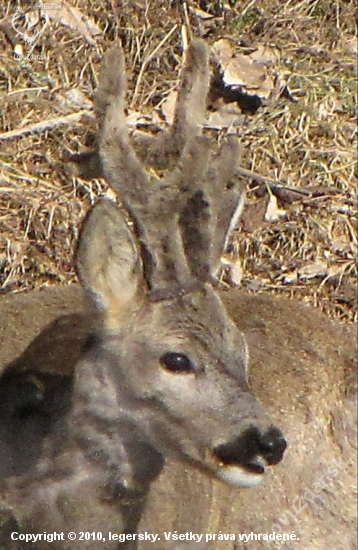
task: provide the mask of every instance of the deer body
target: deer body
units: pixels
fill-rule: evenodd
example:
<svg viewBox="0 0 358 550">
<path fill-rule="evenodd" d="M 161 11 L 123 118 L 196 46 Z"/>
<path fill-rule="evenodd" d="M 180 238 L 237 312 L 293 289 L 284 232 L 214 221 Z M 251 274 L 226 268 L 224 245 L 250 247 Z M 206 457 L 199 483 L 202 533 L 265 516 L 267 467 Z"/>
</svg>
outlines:
<svg viewBox="0 0 358 550">
<path fill-rule="evenodd" d="M 343 550 L 356 548 L 356 500 L 355 496 L 356 466 L 354 390 L 357 349 L 355 327 L 335 324 L 318 311 L 291 300 L 262 295 L 246 295 L 243 291 L 231 290 L 221 295 L 230 316 L 246 336 L 250 351 L 250 386 L 265 408 L 284 429 L 289 439 L 292 452 L 288 452 L 283 464 L 276 467 L 262 485 L 245 489 L 232 488 L 175 459 L 168 459 L 161 474 L 153 482 L 140 520 L 137 532 L 159 534 L 162 540 L 156 542 L 156 548 L 167 550 L 206 548 L 213 550 L 247 548 L 281 548 L 282 542 L 253 541 L 164 541 L 164 532 L 192 533 L 270 533 L 274 524 L 277 531 L 290 534 L 294 531 L 299 540 L 289 541 L 289 547 L 295 549 L 322 550 L 328 546 Z M 101 321 L 96 319 L 80 288 L 72 286 L 4 297 L 0 303 L 1 318 L 8 319 L 2 333 L 2 370 L 10 362 L 8 379 L 0 384 L 0 390 L 6 391 L 10 401 L 14 401 L 20 376 L 28 376 L 43 383 L 53 400 L 52 376 L 66 380 L 74 369 L 87 338 Z M 5 439 L 13 446 L 0 462 L 3 468 L 5 459 L 10 463 L 6 475 L 3 470 L 1 478 L 11 480 L 14 470 L 24 474 L 33 468 L 30 455 L 34 446 L 40 451 L 47 427 L 41 432 L 42 411 L 32 413 L 32 420 L 22 415 L 21 422 L 14 430 L 15 412 L 11 413 L 1 411 L 0 450 Z M 122 526 L 116 502 L 90 499 L 82 487 L 82 492 L 72 489 L 72 508 L 62 510 L 66 518 L 65 530 L 85 530 L 119 533 Z M 8 509 L 15 516 L 25 532 L 32 532 L 26 518 L 33 509 L 32 486 L 26 491 L 12 488 L 10 492 L 5 492 L 3 482 L 0 486 L 0 509 Z M 34 532 L 53 532 L 55 516 L 38 511 L 38 527 Z M 20 545 L 10 546 L 10 532 L 20 528 L 9 521 L 9 530 L 0 537 L 0 546 L 10 550 Z M 36 309 L 38 326 L 23 325 L 32 307 Z M 138 542 L 140 550 L 152 548 L 154 543 L 147 541 Z M 43 548 L 64 548 L 64 542 L 44 544 Z M 74 485 L 58 478 L 64 492 Z M 63 401 L 65 392 L 56 378 L 55 384 Z M 91 548 L 102 547 L 104 542 L 92 542 Z M 58 363 L 58 356 L 66 356 L 66 362 Z M 8 432 L 14 435 L 10 442 Z M 76 548 L 72 542 L 69 548 Z"/>
<path fill-rule="evenodd" d="M 54 436 L 44 446 L 43 456 L 27 476 L 10 481 L 21 523 L 35 533 L 45 530 L 58 532 L 85 529 L 76 512 L 86 510 L 85 523 L 102 526 L 100 530 L 135 533 L 150 485 L 162 469 L 165 456 L 184 461 L 211 475 L 240 486 L 255 485 L 259 480 L 264 459 L 271 461 L 271 448 L 260 444 L 260 432 L 251 426 L 258 421 L 271 441 L 270 421 L 248 389 L 245 365 L 238 369 L 235 349 L 243 347 L 242 335 L 223 309 L 217 297 L 209 287 L 178 299 L 145 305 L 145 311 L 133 312 L 133 319 L 122 330 L 91 342 L 77 366 L 67 412 L 53 423 Z M 165 356 L 168 349 L 190 356 L 196 370 L 185 374 L 168 372 L 158 364 L 158 358 Z M 233 457 L 226 468 L 215 456 L 215 449 L 224 449 L 227 441 L 231 442 L 227 453 Z M 154 326 L 155 330 L 150 336 L 143 326 Z M 211 326 L 203 326 L 203 311 Z M 215 330 L 212 325 L 213 318 L 217 320 Z M 280 436 L 273 430 L 273 440 Z M 117 547 L 114 541 L 106 547 Z M 102 506 L 103 519 L 98 518 Z"/>
</svg>

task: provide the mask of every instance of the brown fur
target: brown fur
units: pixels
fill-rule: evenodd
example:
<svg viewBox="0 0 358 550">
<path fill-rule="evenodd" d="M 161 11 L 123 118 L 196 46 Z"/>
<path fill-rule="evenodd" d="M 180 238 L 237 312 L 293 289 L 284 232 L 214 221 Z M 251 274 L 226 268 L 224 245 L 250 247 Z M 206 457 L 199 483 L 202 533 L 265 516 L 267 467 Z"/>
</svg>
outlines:
<svg viewBox="0 0 358 550">
<path fill-rule="evenodd" d="M 343 550 L 356 548 L 355 528 L 356 520 L 355 484 L 356 480 L 355 381 L 357 346 L 355 328 L 329 320 L 323 314 L 296 301 L 264 295 L 248 295 L 241 291 L 232 290 L 223 293 L 224 302 L 235 321 L 246 334 L 251 350 L 250 382 L 254 392 L 284 429 L 289 442 L 289 449 L 282 464 L 276 467 L 261 487 L 246 489 L 232 489 L 178 463 L 169 462 L 151 490 L 148 504 L 139 530 L 154 533 L 168 531 L 203 533 L 269 533 L 273 524 L 280 525 L 283 533 L 296 533 L 301 541 L 288 543 L 290 548 L 320 550 L 328 547 Z M 71 286 L 4 297 L 0 304 L 1 318 L 8 321 L 2 326 L 1 369 L 11 359 L 13 369 L 69 373 L 75 366 L 88 330 L 93 330 L 94 317 L 82 313 L 88 306 L 79 287 Z M 179 548 L 234 548 L 234 542 L 209 542 L 204 546 L 187 542 Z M 237 543 L 237 548 L 266 548 L 268 542 Z M 333 477 L 327 470 L 335 461 L 343 465 Z M 171 550 L 179 547 L 171 542 L 163 542 L 155 547 Z M 8 537 L 3 533 L 1 548 L 7 549 Z M 82 510 L 82 529 L 87 525 L 86 510 Z M 151 548 L 153 543 L 141 543 L 140 549 Z M 269 543 L 270 548 L 280 548 L 280 543 Z M 68 357 L 62 363 L 57 360 L 65 353 Z M 28 324 L 29 315 L 37 322 Z M 58 318 L 63 329 L 58 331 Z M 320 478 L 326 485 L 320 487 Z M 117 533 L 115 522 L 112 531 Z"/>
</svg>

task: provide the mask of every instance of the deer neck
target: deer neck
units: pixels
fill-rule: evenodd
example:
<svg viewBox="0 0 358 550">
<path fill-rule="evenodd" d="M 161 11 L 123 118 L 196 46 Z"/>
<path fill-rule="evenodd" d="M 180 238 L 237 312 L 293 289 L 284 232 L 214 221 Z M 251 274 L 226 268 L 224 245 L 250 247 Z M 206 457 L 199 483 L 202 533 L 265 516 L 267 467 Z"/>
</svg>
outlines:
<svg viewBox="0 0 358 550">
<path fill-rule="evenodd" d="M 147 493 L 152 482 L 160 473 L 164 464 L 164 457 L 147 440 L 145 436 L 141 431 L 137 421 L 130 413 L 130 408 L 116 388 L 115 383 L 108 374 L 111 370 L 106 368 L 106 362 L 101 359 L 103 368 L 99 369 L 94 358 L 78 365 L 74 385 L 74 392 L 73 405 L 68 416 L 68 425 L 70 433 L 76 440 L 86 460 L 91 465 L 107 472 L 109 482 L 118 488 L 119 493 L 128 496 Z"/>
</svg>

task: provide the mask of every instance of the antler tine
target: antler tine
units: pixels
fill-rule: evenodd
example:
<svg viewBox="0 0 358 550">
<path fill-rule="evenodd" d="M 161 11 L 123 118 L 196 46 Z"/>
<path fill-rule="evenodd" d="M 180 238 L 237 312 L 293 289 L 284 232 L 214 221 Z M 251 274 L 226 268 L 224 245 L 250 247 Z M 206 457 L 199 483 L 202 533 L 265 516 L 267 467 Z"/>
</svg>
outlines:
<svg viewBox="0 0 358 550">
<path fill-rule="evenodd" d="M 218 152 L 212 159 L 209 170 L 208 177 L 208 185 L 211 189 L 211 192 L 216 199 L 216 209 L 214 217 L 216 221 L 212 228 L 212 252 L 211 259 L 212 273 L 217 274 L 220 264 L 220 257 L 227 247 L 233 230 L 234 229 L 241 214 L 245 193 L 244 186 L 238 186 L 233 180 L 236 175 L 240 160 L 240 145 L 236 135 L 230 135 L 225 139 Z"/>
<path fill-rule="evenodd" d="M 107 107 L 116 101 L 121 102 L 121 106 L 123 109 L 127 87 L 126 79 L 124 56 L 121 48 L 113 48 L 105 53 L 101 66 L 99 78 L 99 82 L 94 101 L 95 111 L 98 122 L 102 128 L 106 114 Z"/>
<path fill-rule="evenodd" d="M 124 105 L 126 90 L 126 78 L 123 52 L 120 48 L 109 51 L 105 56 L 97 96 L 97 114 L 103 117 L 99 149 L 104 174 L 109 184 L 119 195 L 124 203 L 128 203 L 127 196 L 134 204 L 142 195 L 142 190 L 148 188 L 149 180 L 146 172 L 141 164 L 129 142 L 128 131 L 124 114 Z"/>
<path fill-rule="evenodd" d="M 204 41 L 197 39 L 193 39 L 186 53 L 186 58 L 181 76 L 181 83 L 178 95 L 173 124 L 170 131 L 173 143 L 181 152 L 186 142 L 196 136 L 204 121 L 206 108 L 206 99 L 208 91 L 210 78 L 209 69 L 209 54 L 208 49 Z"/>
<path fill-rule="evenodd" d="M 166 168 L 173 164 L 173 160 L 177 161 L 187 141 L 197 134 L 198 128 L 202 125 L 205 115 L 206 98 L 209 84 L 209 59 L 208 50 L 204 42 L 199 39 L 194 39 L 190 44 L 182 72 L 181 84 L 178 93 L 173 125 L 169 130 L 156 137 L 149 135 L 133 136 L 135 148 L 141 161 L 150 165 Z M 95 108 L 99 128 L 103 130 L 103 126 L 107 108 L 116 99 L 116 90 L 118 85 L 123 89 L 122 100 L 124 100 L 126 85 L 123 56 L 121 49 L 114 49 L 106 54 L 99 82 L 99 87 L 96 95 Z M 87 178 L 104 177 L 104 170 L 100 153 L 96 149 L 90 152 L 71 155 L 71 160 L 77 164 L 77 173 Z"/>
<path fill-rule="evenodd" d="M 228 240 L 228 234 L 232 229 L 231 221 L 235 214 L 242 192 L 237 190 L 234 185 L 227 185 L 236 173 L 239 156 L 239 144 L 236 136 L 229 136 L 224 142 L 217 153 L 211 156 L 210 162 L 202 186 L 199 182 L 182 210 L 180 217 L 180 227 L 189 265 L 193 274 L 200 279 L 210 279 L 217 274 L 220 264 L 220 259 Z"/>
</svg>

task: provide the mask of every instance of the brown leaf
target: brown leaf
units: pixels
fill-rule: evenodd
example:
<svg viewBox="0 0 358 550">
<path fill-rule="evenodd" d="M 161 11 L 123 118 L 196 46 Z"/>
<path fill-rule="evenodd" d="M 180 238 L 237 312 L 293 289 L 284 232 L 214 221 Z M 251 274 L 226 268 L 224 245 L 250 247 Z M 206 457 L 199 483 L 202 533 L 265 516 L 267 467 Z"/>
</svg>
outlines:
<svg viewBox="0 0 358 550">
<path fill-rule="evenodd" d="M 280 62 L 280 52 L 278 48 L 267 45 L 262 44 L 258 44 L 255 50 L 251 53 L 249 57 L 254 61 L 261 64 L 266 65 L 274 65 Z"/>
<path fill-rule="evenodd" d="M 161 106 L 161 111 L 165 120 L 167 124 L 172 125 L 174 118 L 175 110 L 177 99 L 177 95 L 178 95 L 177 91 L 172 90 L 170 92 Z"/>
<path fill-rule="evenodd" d="M 215 111 L 210 111 L 207 116 L 204 125 L 207 128 L 219 130 L 229 128 L 233 129 L 244 124 L 244 117 L 241 113 L 241 110 L 233 103 L 227 104 L 221 101 L 217 101 L 215 104 Z"/>
<path fill-rule="evenodd" d="M 301 279 L 312 279 L 316 277 L 323 277 L 327 276 L 328 272 L 328 267 L 326 262 L 320 261 L 319 260 L 315 262 L 308 263 L 300 268 L 298 271 L 299 277 Z"/>
<path fill-rule="evenodd" d="M 59 23 L 76 31 L 84 37 L 90 45 L 94 46 L 96 43 L 95 36 L 102 34 L 98 26 L 92 21 L 84 16 L 80 10 L 71 6 L 64 0 L 62 0 L 61 9 L 54 9 L 50 7 L 53 3 L 52 0 L 47 0 L 43 5 L 46 13 L 49 18 Z M 46 4 L 48 4 L 49 8 L 46 8 Z"/>
<path fill-rule="evenodd" d="M 244 273 L 240 257 L 237 257 L 233 260 L 227 256 L 224 255 L 221 259 L 223 265 L 227 268 L 228 276 L 230 283 L 235 286 L 241 286 L 242 281 Z"/>
<path fill-rule="evenodd" d="M 204 21 L 214 19 L 215 17 L 215 15 L 213 15 L 207 12 L 195 7 L 189 6 L 189 10 L 191 14 L 192 12 L 195 16 Z"/>
<path fill-rule="evenodd" d="M 223 71 L 223 78 L 225 85 L 230 86 L 244 87 L 248 90 L 254 91 L 259 97 L 266 98 L 269 96 L 275 85 L 273 78 L 267 72 L 266 66 L 262 63 L 258 63 L 248 55 L 244 55 L 240 53 L 236 53 L 232 44 L 228 39 L 221 39 L 214 43 L 212 50 Z"/>
</svg>

